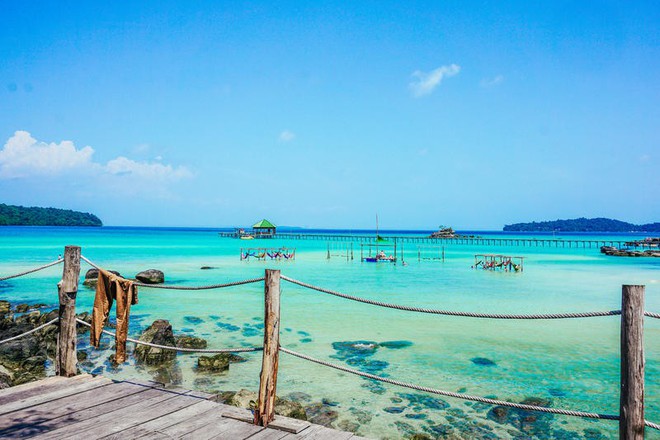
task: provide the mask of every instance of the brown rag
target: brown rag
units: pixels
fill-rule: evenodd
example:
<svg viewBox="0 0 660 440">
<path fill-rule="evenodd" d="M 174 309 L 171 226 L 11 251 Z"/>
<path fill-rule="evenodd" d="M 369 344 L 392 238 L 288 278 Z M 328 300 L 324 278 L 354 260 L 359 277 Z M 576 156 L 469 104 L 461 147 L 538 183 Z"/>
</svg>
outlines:
<svg viewBox="0 0 660 440">
<path fill-rule="evenodd" d="M 123 363 L 126 358 L 126 340 L 128 329 L 130 306 L 138 303 L 137 288 L 132 281 L 117 276 L 110 272 L 99 269 L 98 279 L 92 317 L 90 339 L 90 344 L 95 347 L 98 348 L 102 331 L 107 322 L 110 310 L 112 306 L 113 300 L 116 300 L 116 350 L 115 363 Z"/>
</svg>

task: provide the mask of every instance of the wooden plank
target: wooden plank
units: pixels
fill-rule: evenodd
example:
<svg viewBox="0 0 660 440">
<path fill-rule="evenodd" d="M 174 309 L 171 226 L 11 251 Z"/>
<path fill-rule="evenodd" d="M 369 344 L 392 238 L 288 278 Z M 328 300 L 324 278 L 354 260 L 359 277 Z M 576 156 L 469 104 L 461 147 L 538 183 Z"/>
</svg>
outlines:
<svg viewBox="0 0 660 440">
<path fill-rule="evenodd" d="M 121 440 L 131 438 L 140 438 L 182 422 L 195 417 L 200 414 L 217 407 L 217 404 L 210 400 L 201 400 L 189 406 L 139 425 L 112 435 L 105 437 L 100 437 L 108 440 L 113 439 Z"/>
<path fill-rule="evenodd" d="M 340 431 L 313 424 L 311 427 L 297 434 L 293 434 L 291 433 L 281 439 L 286 440 L 294 440 L 292 439 L 300 440 L 304 439 L 325 440 L 347 440 L 354 436 L 352 433 Z"/>
<path fill-rule="evenodd" d="M 81 248 L 77 246 L 66 246 L 64 253 L 63 275 L 61 280 L 58 284 L 59 308 L 59 328 L 56 357 L 55 362 L 56 374 L 61 376 L 70 377 L 77 375 L 77 357 L 76 353 L 77 339 L 76 310 L 75 306 L 80 273 L 80 262 Z"/>
<path fill-rule="evenodd" d="M 223 418 L 219 418 L 204 426 L 198 429 L 188 433 L 181 437 L 181 439 L 200 440 L 207 440 L 213 438 L 236 439 L 245 439 L 265 429 L 263 427 L 230 419 Z"/>
<path fill-rule="evenodd" d="M 311 425 L 310 422 L 276 415 L 272 421 L 268 425 L 269 428 L 273 428 L 279 430 L 293 433 L 297 433 L 307 428 Z M 223 409 L 223 417 L 227 417 L 245 422 L 251 422 L 253 419 L 253 415 L 251 411 L 243 408 L 233 407 L 228 407 Z"/>
<path fill-rule="evenodd" d="M 0 415 L 2 415 L 15 411 L 41 404 L 67 396 L 80 393 L 80 392 L 106 385 L 112 382 L 110 379 L 99 377 L 78 381 L 64 388 L 60 388 L 41 394 L 16 400 L 6 403 L 0 407 Z"/>
<path fill-rule="evenodd" d="M 619 437 L 626 440 L 640 440 L 644 438 L 645 425 L 644 418 L 644 344 L 643 335 L 645 287 L 641 285 L 623 285 L 622 290 L 621 337 L 621 371 Z"/>
<path fill-rule="evenodd" d="M 171 412 L 184 406 L 189 406 L 194 399 L 185 399 L 185 395 L 177 393 L 167 393 L 162 390 L 153 390 L 158 394 L 148 399 L 139 401 L 129 406 L 107 413 L 101 407 L 101 412 L 96 416 L 83 421 L 65 426 L 37 437 L 41 439 L 50 438 L 96 438 L 108 434 L 120 431 Z"/>
<path fill-rule="evenodd" d="M 3 416 L 0 420 L 0 435 L 3 430 L 7 430 L 19 425 L 34 424 L 34 425 L 46 422 L 55 418 L 70 414 L 136 393 L 144 391 L 148 388 L 133 384 L 119 382 L 121 383 L 111 383 L 107 385 L 80 393 L 21 410 L 12 412 Z"/>
<path fill-rule="evenodd" d="M 288 432 L 282 431 L 276 429 L 272 429 L 269 427 L 249 437 L 249 440 L 279 440 L 288 435 Z M 221 439 L 224 437 L 219 436 L 217 437 L 213 437 L 213 439 Z"/>
<path fill-rule="evenodd" d="M 160 429 L 159 432 L 170 436 L 173 438 L 178 438 L 203 426 L 217 419 L 222 419 L 221 411 L 217 408 L 212 408 L 211 410 L 198 414 L 193 418 L 187 420 L 164 429 Z"/>
<path fill-rule="evenodd" d="M 39 388 L 43 389 L 47 389 L 55 387 L 62 386 L 61 383 L 68 379 L 60 376 L 51 376 L 44 379 L 15 386 L 3 389 L 0 390 L 0 405 L 12 400 L 15 394 L 28 391 L 39 395 Z M 88 375 L 81 375 L 75 377 L 82 377 Z"/>
<path fill-rule="evenodd" d="M 274 412 L 276 393 L 277 374 L 279 358 L 280 298 L 280 271 L 266 269 L 265 274 L 265 306 L 264 329 L 264 338 L 262 364 L 258 394 L 257 408 L 254 413 L 254 423 L 266 427 L 274 418 Z"/>
<path fill-rule="evenodd" d="M 55 430 L 67 426 L 104 414 L 110 413 L 134 404 L 138 402 L 162 394 L 159 389 L 143 388 L 144 391 L 126 396 L 118 396 L 117 399 L 107 402 L 102 405 L 94 405 L 88 400 L 84 401 L 86 408 L 82 410 L 49 420 L 35 425 L 23 426 L 19 425 L 11 430 L 11 437 L 15 438 L 22 437 L 32 436 L 37 434 Z M 108 387 L 116 386 L 112 384 Z"/>
</svg>

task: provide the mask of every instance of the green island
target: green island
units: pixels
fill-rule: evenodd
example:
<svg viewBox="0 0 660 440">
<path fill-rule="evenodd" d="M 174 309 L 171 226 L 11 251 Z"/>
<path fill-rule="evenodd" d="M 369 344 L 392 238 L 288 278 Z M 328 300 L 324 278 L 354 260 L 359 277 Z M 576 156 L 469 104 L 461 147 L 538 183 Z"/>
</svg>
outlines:
<svg viewBox="0 0 660 440">
<path fill-rule="evenodd" d="M 101 220 L 96 216 L 90 213 L 86 213 L 70 210 L 53 208 L 27 207 L 12 205 L 0 204 L 0 226 L 90 226 L 99 227 L 103 225 Z"/>
<path fill-rule="evenodd" d="M 618 220 L 606 218 L 578 218 L 574 219 L 521 223 L 517 223 L 504 226 L 503 231 L 510 232 L 660 232 L 660 222 L 638 225 Z"/>
</svg>

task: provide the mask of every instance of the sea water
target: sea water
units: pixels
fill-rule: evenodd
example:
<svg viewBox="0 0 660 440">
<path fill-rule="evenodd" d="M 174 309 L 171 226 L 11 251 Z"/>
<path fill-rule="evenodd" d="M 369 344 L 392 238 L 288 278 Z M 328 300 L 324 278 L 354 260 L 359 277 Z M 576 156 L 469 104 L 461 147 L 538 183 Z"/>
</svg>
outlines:
<svg viewBox="0 0 660 440">
<path fill-rule="evenodd" d="M 646 310 L 660 312 L 660 258 L 607 257 L 594 248 L 443 244 L 445 259 L 418 260 L 418 256 L 439 257 L 443 248 L 404 242 L 404 264 L 360 262 L 360 242 L 354 241 L 350 260 L 350 242 L 333 242 L 329 260 L 327 241 L 278 239 L 250 241 L 219 237 L 213 229 L 0 227 L 0 276 L 19 272 L 56 259 L 66 244 L 81 246 L 83 255 L 102 267 L 118 271 L 126 278 L 151 267 L 164 271 L 167 284 L 190 286 L 221 283 L 263 276 L 265 268 L 280 269 L 285 276 L 337 291 L 384 302 L 427 308 L 492 313 L 541 313 L 619 310 L 622 284 L 646 285 Z M 395 379 L 438 389 L 519 402 L 529 398 L 555 407 L 617 415 L 619 386 L 619 317 L 532 321 L 480 319 L 423 314 L 375 307 L 310 290 L 282 281 L 281 346 L 337 364 Z M 617 422 L 542 415 L 530 427 L 512 412 L 499 420 L 491 406 L 417 392 L 392 385 L 377 383 L 280 353 L 278 396 L 305 393 L 303 405 L 325 402 L 324 408 L 338 413 L 334 425 L 373 438 L 403 438 L 414 433 L 427 433 L 433 437 L 452 434 L 467 438 L 513 438 L 524 434 L 541 438 L 610 438 L 616 436 Z M 156 319 L 169 319 L 176 334 L 189 334 L 207 339 L 209 348 L 260 346 L 263 339 L 263 282 L 218 290 L 183 291 L 140 288 L 140 302 L 131 309 L 130 335 L 136 336 Z M 178 354 L 174 373 L 164 374 L 135 365 L 132 359 L 117 368 L 109 362 L 112 340 L 99 350 L 89 349 L 86 336 L 81 336 L 80 349 L 89 352 L 82 369 L 117 379 L 137 378 L 179 382 L 181 386 L 209 391 L 257 389 L 262 354 L 243 354 L 247 362 L 232 365 L 224 374 L 203 374 L 195 370 L 198 354 Z M 56 284 L 62 274 L 60 265 L 28 276 L 0 282 L 0 298 L 14 302 L 58 304 Z M 660 320 L 645 318 L 646 385 L 646 419 L 660 422 Z M 497 254 L 525 257 L 523 272 L 499 272 L 472 269 L 475 254 Z M 296 248 L 296 260 L 240 261 L 240 249 L 249 247 Z M 630 240 L 640 236 L 570 236 L 552 237 L 530 234 L 523 238 Z M 81 286 L 77 301 L 78 311 L 91 311 L 94 291 Z M 484 237 L 501 237 L 497 233 L 477 232 Z M 647 429 L 648 438 L 659 437 Z"/>
</svg>

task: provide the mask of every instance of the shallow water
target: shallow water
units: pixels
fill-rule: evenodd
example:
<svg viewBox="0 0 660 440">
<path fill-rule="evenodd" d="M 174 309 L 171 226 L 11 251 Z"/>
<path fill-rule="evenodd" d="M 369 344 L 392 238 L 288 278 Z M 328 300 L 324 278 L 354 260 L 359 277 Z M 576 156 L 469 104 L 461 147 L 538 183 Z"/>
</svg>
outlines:
<svg viewBox="0 0 660 440">
<path fill-rule="evenodd" d="M 328 260 L 326 241 L 263 240 L 245 241 L 218 237 L 214 230 L 127 228 L 40 228 L 0 227 L 0 275 L 14 273 L 55 259 L 66 244 L 81 245 L 83 254 L 102 267 L 117 270 L 129 278 L 144 269 L 155 268 L 165 271 L 167 283 L 190 285 L 218 283 L 262 276 L 265 268 L 279 269 L 287 276 L 338 291 L 392 303 L 451 310 L 512 313 L 544 313 L 619 309 L 622 284 L 646 284 L 646 310 L 660 312 L 660 259 L 606 257 L 598 249 L 540 247 L 445 245 L 445 261 L 417 260 L 418 245 L 404 244 L 406 265 L 360 263 L 360 243 L 353 243 L 354 261 L 335 255 Z M 282 346 L 316 357 L 396 379 L 436 388 L 520 402 L 529 396 L 552 400 L 551 406 L 613 414 L 618 413 L 619 353 L 619 317 L 548 321 L 504 321 L 430 315 L 380 308 L 338 298 L 282 282 Z M 380 438 L 400 438 L 414 431 L 442 435 L 449 424 L 462 437 L 507 438 L 521 434 L 514 422 L 501 424 L 487 417 L 490 406 L 420 393 L 390 385 L 376 385 L 364 379 L 284 355 L 280 356 L 279 396 L 303 390 L 315 402 L 325 398 L 335 403 L 342 426 L 359 422 L 358 434 Z M 206 338 L 212 348 L 260 345 L 262 341 L 263 283 L 218 290 L 176 291 L 141 288 L 140 303 L 132 308 L 131 335 L 136 335 L 158 317 L 170 320 L 176 333 L 187 333 Z M 195 373 L 196 355 L 178 355 L 183 386 L 218 390 L 257 389 L 261 354 L 244 354 L 249 362 L 232 365 L 228 373 L 214 376 Z M 57 304 L 56 284 L 61 274 L 61 266 L 0 284 L 0 298 L 16 302 Z M 597 437 L 594 429 L 606 437 L 616 436 L 616 422 L 590 421 L 561 416 L 550 416 L 537 421 L 538 429 L 527 434 L 543 438 Z M 647 420 L 660 421 L 660 320 L 645 320 Z M 523 273 L 503 273 L 471 269 L 476 253 L 498 253 L 526 256 Z M 93 366 L 87 369 L 112 377 L 152 377 L 130 361 L 115 370 L 106 363 L 109 350 L 89 351 Z M 240 247 L 296 247 L 296 261 L 239 261 Z M 382 342 L 387 341 L 411 341 L 400 348 L 384 347 L 348 354 L 336 343 L 344 341 Z M 80 311 L 92 309 L 93 292 L 81 286 L 77 301 Z M 430 256 L 439 252 L 428 247 L 421 251 Z M 200 270 L 200 266 L 214 266 L 213 270 Z M 346 245 L 334 242 L 336 249 Z"/>
</svg>

